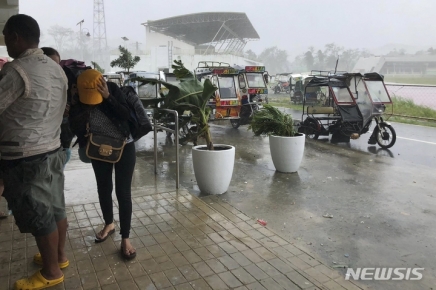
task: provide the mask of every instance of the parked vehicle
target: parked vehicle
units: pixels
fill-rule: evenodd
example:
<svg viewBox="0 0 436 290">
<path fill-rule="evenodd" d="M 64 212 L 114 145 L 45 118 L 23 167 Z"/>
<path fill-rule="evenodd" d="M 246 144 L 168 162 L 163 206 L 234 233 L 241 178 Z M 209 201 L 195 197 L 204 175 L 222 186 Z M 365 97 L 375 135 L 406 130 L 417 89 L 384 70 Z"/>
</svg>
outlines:
<svg viewBox="0 0 436 290">
<path fill-rule="evenodd" d="M 103 76 L 104 77 L 106 81 L 110 82 L 114 82 L 115 83 L 119 86 L 123 86 L 123 78 L 122 74 L 118 73 L 110 72 L 108 73 L 104 73 Z"/>
<path fill-rule="evenodd" d="M 285 93 L 289 94 L 291 90 L 291 83 L 290 79 L 291 77 L 291 73 L 279 73 L 281 74 L 277 74 L 275 78 L 277 82 L 273 89 L 275 94 L 284 93 Z"/>
<path fill-rule="evenodd" d="M 210 100 L 209 105 L 212 109 L 211 120 L 229 119 L 232 127 L 237 128 L 241 125 L 249 124 L 253 114 L 259 110 L 263 101 L 267 101 L 268 88 L 265 80 L 267 73 L 264 66 L 248 66 L 244 67 L 236 66 L 231 66 L 225 63 L 207 62 L 200 62 L 196 70 L 198 79 L 201 80 L 208 78 L 218 89 L 215 93 L 214 97 Z"/>
<path fill-rule="evenodd" d="M 255 113 L 259 111 L 262 107 L 263 102 L 268 103 L 268 93 L 267 84 L 265 80 L 265 75 L 267 75 L 267 72 L 265 72 L 265 67 L 261 66 L 246 66 L 244 70 L 239 74 L 238 78 L 239 86 L 241 90 L 242 97 L 241 98 L 241 107 L 239 115 L 239 119 L 234 119 L 230 120 L 231 124 L 233 128 L 237 128 L 241 125 L 245 125 L 250 123 Z"/>
<path fill-rule="evenodd" d="M 313 77 L 309 75 L 299 74 L 292 74 L 290 80 L 291 91 L 290 92 L 290 100 L 295 104 L 301 104 L 303 103 L 304 95 L 305 90 L 308 83 L 312 78 Z M 306 104 L 312 103 L 316 104 L 321 97 L 316 90 L 311 92 L 310 89 L 309 89 L 306 100 Z"/>
<path fill-rule="evenodd" d="M 375 124 L 372 134 L 368 142 L 371 146 L 377 144 L 383 148 L 390 148 L 395 144 L 396 138 L 395 128 L 383 119 L 386 112 L 386 105 L 393 105 L 388 92 L 385 87 L 383 77 L 376 73 L 370 73 L 362 75 L 359 73 L 339 73 L 333 74 L 329 72 L 318 72 L 317 76 L 312 74 L 312 78 L 308 83 L 305 90 L 305 94 L 311 94 L 314 90 L 322 92 L 326 97 L 325 101 L 315 105 L 311 104 L 307 104 L 303 98 L 303 112 L 301 122 L 299 125 L 299 132 L 306 134 L 307 137 L 316 139 L 320 136 L 327 136 L 332 135 L 331 142 L 350 142 L 350 139 L 356 139 L 368 132 L 373 123 Z"/>
<path fill-rule="evenodd" d="M 238 80 L 240 72 L 239 67 L 235 68 L 226 63 L 216 62 L 204 62 L 200 62 L 195 70 L 197 79 L 203 83 L 208 78 L 218 89 L 207 104 L 211 109 L 210 120 L 227 119 L 238 119 L 241 108 L 241 91 Z"/>
<path fill-rule="evenodd" d="M 264 102 L 268 103 L 268 86 L 267 88 L 268 80 L 268 72 L 266 72 L 264 66 L 247 66 L 241 71 L 239 79 L 238 77 L 239 82 L 239 86 L 241 89 L 243 94 L 247 93 L 249 96 L 249 101 L 252 102 L 254 98 L 259 102 Z"/>
</svg>

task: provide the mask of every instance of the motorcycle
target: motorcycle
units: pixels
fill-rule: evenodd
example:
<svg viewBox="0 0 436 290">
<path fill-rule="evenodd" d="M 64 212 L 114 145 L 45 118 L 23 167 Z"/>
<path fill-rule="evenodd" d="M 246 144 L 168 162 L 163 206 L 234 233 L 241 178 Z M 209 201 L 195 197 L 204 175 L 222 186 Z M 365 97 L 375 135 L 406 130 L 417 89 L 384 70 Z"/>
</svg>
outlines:
<svg viewBox="0 0 436 290">
<path fill-rule="evenodd" d="M 230 118 L 230 122 L 233 128 L 237 129 L 240 125 L 246 125 L 250 123 L 255 113 L 256 114 L 262 107 L 261 103 L 262 101 L 260 95 L 249 95 L 249 97 L 245 96 L 242 97 L 240 113 L 239 114 L 239 118 L 231 119 Z"/>
<path fill-rule="evenodd" d="M 285 93 L 289 94 L 291 90 L 290 74 L 288 73 L 283 73 L 281 74 L 276 75 L 276 79 L 278 80 L 277 84 L 273 87 L 274 94 Z"/>
</svg>

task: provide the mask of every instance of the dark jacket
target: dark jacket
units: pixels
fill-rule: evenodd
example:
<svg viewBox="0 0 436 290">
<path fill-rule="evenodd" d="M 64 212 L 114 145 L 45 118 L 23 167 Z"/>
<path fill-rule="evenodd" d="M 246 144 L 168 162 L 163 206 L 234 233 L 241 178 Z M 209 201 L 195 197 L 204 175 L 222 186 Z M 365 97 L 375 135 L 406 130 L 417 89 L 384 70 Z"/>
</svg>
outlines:
<svg viewBox="0 0 436 290">
<path fill-rule="evenodd" d="M 103 100 L 101 104 L 97 105 L 102 112 L 116 125 L 126 138 L 130 136 L 130 131 L 128 121 L 130 113 L 126 98 L 118 86 L 112 82 L 107 82 L 108 88 L 110 94 L 108 98 Z M 90 111 L 96 107 L 83 104 L 78 101 L 78 95 L 73 98 L 69 114 L 69 119 L 71 130 L 77 137 L 76 143 L 78 143 L 80 147 L 85 147 L 87 143 L 87 137 L 86 139 L 87 132 L 86 127 L 89 120 Z"/>
</svg>

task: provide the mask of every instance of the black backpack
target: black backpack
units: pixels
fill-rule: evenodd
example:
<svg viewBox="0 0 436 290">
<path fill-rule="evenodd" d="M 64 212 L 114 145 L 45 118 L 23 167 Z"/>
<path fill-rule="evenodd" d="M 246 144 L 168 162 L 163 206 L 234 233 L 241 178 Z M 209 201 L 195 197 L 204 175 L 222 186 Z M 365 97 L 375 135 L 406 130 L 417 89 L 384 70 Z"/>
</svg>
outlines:
<svg viewBox="0 0 436 290">
<path fill-rule="evenodd" d="M 129 86 L 120 87 L 126 98 L 127 103 L 130 109 L 129 125 L 131 134 L 135 141 L 139 140 L 139 139 L 147 134 L 153 130 L 152 126 L 146 112 L 140 99 L 133 87 Z"/>
<path fill-rule="evenodd" d="M 66 60 L 61 60 L 60 64 L 64 71 L 67 77 L 68 81 L 68 85 L 70 86 L 77 83 L 77 77 L 84 71 L 91 68 L 90 66 L 86 66 L 84 62 L 71 59 Z M 63 121 L 61 125 L 61 132 L 60 136 L 61 142 L 63 148 L 69 148 L 73 139 L 75 134 L 71 128 L 69 120 L 69 109 L 71 108 L 72 104 L 70 93 L 68 92 L 66 109 L 65 109 Z"/>
</svg>

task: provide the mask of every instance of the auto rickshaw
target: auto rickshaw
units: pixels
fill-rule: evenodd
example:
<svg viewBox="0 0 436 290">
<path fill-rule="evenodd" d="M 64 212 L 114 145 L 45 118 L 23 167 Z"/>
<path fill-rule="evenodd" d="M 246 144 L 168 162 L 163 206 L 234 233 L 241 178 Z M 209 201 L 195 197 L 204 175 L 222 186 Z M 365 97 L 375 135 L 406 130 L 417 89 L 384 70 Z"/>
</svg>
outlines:
<svg viewBox="0 0 436 290">
<path fill-rule="evenodd" d="M 341 73 L 320 72 L 316 75 L 312 75 L 312 79 L 308 83 L 305 90 L 305 94 L 309 94 L 315 90 L 322 92 L 326 97 L 324 101 L 315 105 L 311 104 L 307 104 L 303 98 L 303 112 L 301 122 L 298 131 L 305 134 L 309 138 L 316 139 L 320 136 L 327 136 L 332 135 L 331 142 L 350 142 L 350 139 L 356 139 L 368 132 L 374 122 L 375 124 L 372 134 L 367 144 L 373 145 L 377 144 L 384 149 L 392 147 L 395 143 L 396 139 L 396 133 L 392 125 L 384 120 L 385 113 L 389 118 L 389 112 L 386 112 L 386 105 L 392 105 L 392 101 L 384 84 L 383 77 L 377 73 L 370 73 L 362 75 L 359 73 Z"/>
<path fill-rule="evenodd" d="M 250 123 L 251 119 L 256 112 L 261 109 L 261 104 L 264 102 L 268 103 L 268 92 L 266 80 L 268 76 L 264 66 L 246 66 L 240 73 L 238 77 L 239 87 L 241 91 L 241 108 L 239 114 L 239 119 L 234 119 L 230 120 L 232 127 L 237 128 L 241 125 L 245 125 Z"/>
<path fill-rule="evenodd" d="M 291 90 L 290 91 L 290 100 L 295 104 L 301 104 L 303 103 L 303 99 L 305 87 L 310 80 L 309 75 L 299 74 L 291 74 L 290 81 Z"/>
<path fill-rule="evenodd" d="M 276 86 L 274 86 L 273 90 L 275 94 L 284 93 L 285 93 L 289 94 L 291 90 L 291 85 L 290 81 L 291 75 L 293 73 L 279 73 L 281 74 L 277 74 L 275 78 L 277 82 Z"/>
<path fill-rule="evenodd" d="M 241 89 L 243 94 L 248 94 L 250 97 L 250 103 L 253 99 L 257 99 L 260 102 L 265 101 L 267 104 L 268 100 L 268 91 L 267 84 L 268 74 L 265 70 L 265 66 L 246 66 L 244 70 L 240 72 L 240 77 L 238 78 L 239 82 L 239 86 Z"/>
</svg>

